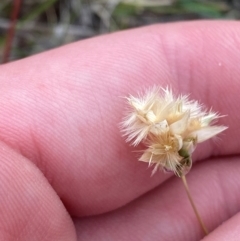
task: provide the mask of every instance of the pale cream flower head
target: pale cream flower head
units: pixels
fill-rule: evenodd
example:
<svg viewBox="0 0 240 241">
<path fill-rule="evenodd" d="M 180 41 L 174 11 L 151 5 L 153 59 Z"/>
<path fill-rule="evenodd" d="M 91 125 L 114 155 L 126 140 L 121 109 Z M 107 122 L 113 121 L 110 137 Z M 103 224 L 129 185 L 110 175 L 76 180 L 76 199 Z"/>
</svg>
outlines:
<svg viewBox="0 0 240 241">
<path fill-rule="evenodd" d="M 130 96 L 126 98 L 129 106 L 128 113 L 121 124 L 121 126 L 124 136 L 135 146 L 142 142 L 148 147 L 143 153 L 139 160 L 144 162 L 148 162 L 150 166 L 155 163 L 154 174 L 158 168 L 173 172 L 178 176 L 185 175 L 190 169 L 192 164 L 191 155 L 195 149 L 197 144 L 211 138 L 225 130 L 228 127 L 222 126 L 212 125 L 214 121 L 220 117 L 218 114 L 212 111 L 204 111 L 202 106 L 196 101 L 189 100 L 187 96 L 183 96 L 175 97 L 171 90 L 158 87 L 153 87 L 138 97 Z"/>
</svg>

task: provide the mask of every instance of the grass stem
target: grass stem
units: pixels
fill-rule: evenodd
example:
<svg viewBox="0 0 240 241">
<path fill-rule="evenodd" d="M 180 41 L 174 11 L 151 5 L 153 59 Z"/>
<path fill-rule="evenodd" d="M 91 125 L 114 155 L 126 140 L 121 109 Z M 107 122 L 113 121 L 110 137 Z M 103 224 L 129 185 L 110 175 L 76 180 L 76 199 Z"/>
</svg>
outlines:
<svg viewBox="0 0 240 241">
<path fill-rule="evenodd" d="M 6 38 L 6 42 L 5 47 L 3 53 L 2 63 L 7 63 L 9 60 L 9 58 L 11 50 L 13 40 L 15 32 L 15 29 L 18 18 L 19 13 L 21 4 L 21 0 L 15 0 L 14 3 L 13 8 L 11 14 L 11 24 L 8 30 Z"/>
<path fill-rule="evenodd" d="M 186 177 L 185 175 L 182 175 L 181 178 L 183 182 L 188 197 L 192 207 L 194 211 L 198 221 L 206 236 L 209 233 L 203 221 L 200 216 L 198 211 L 195 205 L 191 195 L 189 189 Z"/>
</svg>

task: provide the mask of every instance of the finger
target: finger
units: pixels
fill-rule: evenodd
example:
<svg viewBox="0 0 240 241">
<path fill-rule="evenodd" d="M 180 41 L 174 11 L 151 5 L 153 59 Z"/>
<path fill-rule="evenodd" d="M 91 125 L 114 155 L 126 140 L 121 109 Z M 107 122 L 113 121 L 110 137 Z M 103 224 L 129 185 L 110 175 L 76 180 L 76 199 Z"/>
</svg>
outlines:
<svg viewBox="0 0 240 241">
<path fill-rule="evenodd" d="M 239 239 L 240 235 L 240 215 L 239 213 L 237 214 L 225 222 L 215 230 L 208 236 L 203 239 L 205 241 L 222 241 L 226 240 L 231 241 L 235 241 Z"/>
<path fill-rule="evenodd" d="M 110 211 L 125 204 L 162 183 L 169 176 L 161 175 L 149 178 L 151 172 L 144 164 L 136 162 L 136 156 L 121 137 L 118 126 L 123 114 L 125 103 L 121 97 L 130 93 L 134 94 L 139 89 L 156 84 L 164 85 L 169 84 L 180 93 L 191 93 L 191 97 L 198 99 L 223 114 L 228 114 L 223 123 L 231 127 L 222 137 L 222 142 L 218 145 L 214 145 L 210 142 L 203 146 L 204 152 L 197 150 L 195 159 L 201 159 L 213 155 L 222 155 L 238 153 L 239 149 L 238 136 L 240 131 L 238 127 L 239 112 L 235 111 L 239 96 L 239 88 L 238 81 L 240 69 L 236 63 L 240 63 L 239 44 L 239 23 L 231 22 L 196 22 L 194 23 L 160 25 L 108 35 L 74 44 L 1 67 L 0 108 L 0 138 L 12 147 L 34 162 L 40 168 L 72 214 L 77 215 L 88 215 Z"/>
<path fill-rule="evenodd" d="M 59 240 L 66 241 L 64 240 L 75 241 L 76 239 L 76 233 L 71 219 L 60 200 L 40 171 L 30 162 L 10 149 L 4 144 L 0 143 L 0 197 L 0 211 L 1 215 L 0 224 L 0 240 L 4 240 L 13 241 L 17 240 L 22 241 Z"/>
<path fill-rule="evenodd" d="M 108 240 L 129 240 L 178 240 L 191 241 L 203 239 L 204 234 L 198 222 L 188 199 L 180 178 L 172 178 L 160 187 L 122 208 L 107 214 L 101 215 L 94 217 L 77 219 L 75 223 L 77 229 L 79 240 L 84 240 L 88 241 L 95 240 L 106 240 L 106 236 Z M 238 179 L 240 168 L 239 158 L 222 159 L 210 160 L 197 164 L 188 176 L 188 180 L 193 199 L 202 219 L 209 231 L 214 233 L 209 235 L 209 240 L 217 240 L 210 237 L 218 237 L 217 230 L 213 232 L 214 229 L 230 218 L 239 211 L 240 206 L 239 202 L 240 194 L 239 190 L 240 186 Z M 224 226 L 219 228 L 219 235 L 225 230 Z M 90 233 L 94 228 L 94 233 Z M 222 236 L 227 237 L 227 234 Z"/>
</svg>

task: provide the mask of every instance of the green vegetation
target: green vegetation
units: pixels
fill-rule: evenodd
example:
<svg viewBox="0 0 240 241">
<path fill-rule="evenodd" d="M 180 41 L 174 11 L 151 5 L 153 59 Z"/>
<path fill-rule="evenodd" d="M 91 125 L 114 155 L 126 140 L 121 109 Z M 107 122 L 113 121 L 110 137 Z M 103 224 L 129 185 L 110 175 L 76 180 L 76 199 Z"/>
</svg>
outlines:
<svg viewBox="0 0 240 241">
<path fill-rule="evenodd" d="M 16 59 L 28 56 L 63 44 L 103 33 L 145 25 L 156 23 L 175 21 L 201 19 L 227 19 L 231 18 L 236 19 L 240 19 L 240 7 L 236 4 L 234 0 L 174 0 L 155 0 L 153 6 L 153 0 L 70 0 L 25 0 L 22 4 L 15 35 L 15 39 L 11 54 L 11 59 Z M 5 34 L 11 23 L 10 17 L 14 0 L 1 0 L 0 7 L 0 30 L 2 34 L 0 36 L 0 49 L 3 50 L 5 43 Z"/>
</svg>

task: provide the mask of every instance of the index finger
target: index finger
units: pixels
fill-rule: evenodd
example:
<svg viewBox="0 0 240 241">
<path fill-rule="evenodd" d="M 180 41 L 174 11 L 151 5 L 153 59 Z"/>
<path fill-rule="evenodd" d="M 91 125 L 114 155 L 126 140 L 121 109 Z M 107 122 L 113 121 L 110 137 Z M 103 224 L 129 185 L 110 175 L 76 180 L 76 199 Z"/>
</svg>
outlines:
<svg viewBox="0 0 240 241">
<path fill-rule="evenodd" d="M 239 64 L 240 60 L 239 48 L 240 37 L 239 22 L 214 22 L 199 22 L 159 25 L 107 35 L 73 44 L 6 65 L 1 66 L 0 107 L 0 139 L 34 162 L 45 175 L 71 213 L 77 216 L 98 214 L 118 208 L 157 186 L 170 176 L 159 173 L 150 179 L 151 170 L 144 164 L 136 161 L 136 156 L 120 135 L 118 125 L 121 120 L 125 104 L 120 96 L 136 93 L 140 89 L 156 84 L 164 86 L 171 85 L 176 92 L 184 94 L 191 93 L 191 97 L 200 101 L 209 106 L 213 106 L 215 110 L 228 115 L 223 124 L 231 126 L 222 137 L 221 145 L 213 145 L 211 141 L 201 147 L 202 152 L 196 151 L 195 159 L 201 159 L 213 155 L 226 155 L 239 153 L 237 138 L 240 132 L 238 127 L 239 113 L 236 109 L 239 98 L 239 87 L 238 80 L 240 72 Z"/>
</svg>

